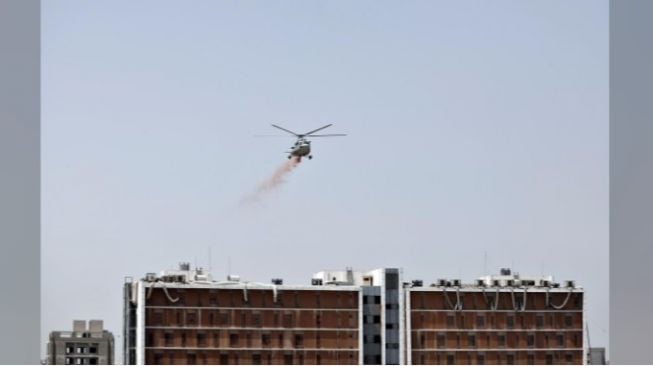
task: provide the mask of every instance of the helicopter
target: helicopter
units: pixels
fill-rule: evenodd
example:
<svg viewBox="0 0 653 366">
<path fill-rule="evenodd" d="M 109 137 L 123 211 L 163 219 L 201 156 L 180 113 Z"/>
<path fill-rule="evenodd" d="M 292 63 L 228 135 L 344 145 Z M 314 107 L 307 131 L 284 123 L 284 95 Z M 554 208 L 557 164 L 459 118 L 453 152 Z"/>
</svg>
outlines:
<svg viewBox="0 0 653 366">
<path fill-rule="evenodd" d="M 300 134 L 294 132 L 280 126 L 272 124 L 272 126 L 283 131 L 291 134 L 297 137 L 297 139 L 293 146 L 289 147 L 290 151 L 287 151 L 289 160 L 293 157 L 296 157 L 298 162 L 301 161 L 302 157 L 306 156 L 310 159 L 312 159 L 311 150 L 311 143 L 306 137 L 329 137 L 346 136 L 346 134 L 323 134 L 317 135 L 313 134 L 333 125 L 329 124 L 306 133 Z"/>
</svg>

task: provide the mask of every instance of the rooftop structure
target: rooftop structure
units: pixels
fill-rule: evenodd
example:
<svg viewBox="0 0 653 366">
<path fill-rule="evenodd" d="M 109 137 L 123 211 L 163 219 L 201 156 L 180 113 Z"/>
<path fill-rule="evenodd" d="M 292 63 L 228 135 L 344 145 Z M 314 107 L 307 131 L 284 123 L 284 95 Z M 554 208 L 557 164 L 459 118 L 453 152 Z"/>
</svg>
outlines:
<svg viewBox="0 0 653 366">
<path fill-rule="evenodd" d="M 103 320 L 89 320 L 87 329 L 87 322 L 84 320 L 73 320 L 73 331 L 54 331 L 50 333 L 48 347 L 48 354 L 47 363 L 61 365 L 83 365 L 114 364 L 114 338 L 111 333 L 103 329 Z"/>
</svg>

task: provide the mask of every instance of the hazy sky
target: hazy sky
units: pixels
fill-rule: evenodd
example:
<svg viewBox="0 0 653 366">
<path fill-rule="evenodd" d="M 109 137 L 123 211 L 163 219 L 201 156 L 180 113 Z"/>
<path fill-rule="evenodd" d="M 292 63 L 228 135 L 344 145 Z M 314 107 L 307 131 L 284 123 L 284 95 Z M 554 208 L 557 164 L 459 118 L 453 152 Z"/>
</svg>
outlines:
<svg viewBox="0 0 653 366">
<path fill-rule="evenodd" d="M 294 285 L 308 283 L 312 273 L 323 269 L 403 267 L 406 279 L 462 278 L 466 282 L 504 266 L 525 274 L 552 274 L 557 280 L 574 279 L 587 290 L 586 305 L 593 346 L 608 345 L 608 1 L 137 1 L 119 1 L 43 1 L 42 23 L 43 285 L 43 343 L 50 330 L 71 328 L 73 319 L 101 318 L 122 343 L 122 286 L 125 276 L 139 277 L 188 261 L 207 267 L 210 247 L 214 276 L 225 277 L 228 269 L 246 279 L 265 281 L 277 276 Z M 281 188 L 257 204 L 243 207 L 238 204 L 282 163 L 293 138 L 255 138 L 255 134 L 275 134 L 270 122 L 301 132 L 334 122 L 328 133 L 349 133 L 348 137 L 313 140 L 314 160 L 302 162 Z"/>
</svg>

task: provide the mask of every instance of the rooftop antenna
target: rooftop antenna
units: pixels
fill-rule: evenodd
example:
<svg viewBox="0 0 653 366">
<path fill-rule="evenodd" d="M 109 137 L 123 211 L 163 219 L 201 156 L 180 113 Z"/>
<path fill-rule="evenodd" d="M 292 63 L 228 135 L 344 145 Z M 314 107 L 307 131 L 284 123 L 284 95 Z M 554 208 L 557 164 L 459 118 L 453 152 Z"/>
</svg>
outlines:
<svg viewBox="0 0 653 366">
<path fill-rule="evenodd" d="M 211 247 L 209 244 L 208 249 L 208 272 L 211 273 L 212 271 L 212 258 Z"/>
<path fill-rule="evenodd" d="M 586 327 L 587 341 L 588 351 L 591 347 L 590 338 L 590 335 L 588 323 L 587 321 L 585 325 Z"/>
</svg>

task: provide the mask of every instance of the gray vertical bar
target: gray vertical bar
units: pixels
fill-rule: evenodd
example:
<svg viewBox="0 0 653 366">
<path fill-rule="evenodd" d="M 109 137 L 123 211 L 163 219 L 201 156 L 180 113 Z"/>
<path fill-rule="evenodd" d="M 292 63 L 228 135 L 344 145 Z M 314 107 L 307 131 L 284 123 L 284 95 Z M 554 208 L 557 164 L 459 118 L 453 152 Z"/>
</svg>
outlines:
<svg viewBox="0 0 653 366">
<path fill-rule="evenodd" d="M 1 0 L 0 5 L 0 243 L 2 251 L 0 257 L 0 363 L 21 364 L 37 364 L 40 360 L 40 144 L 40 2 L 36 0 Z"/>
<path fill-rule="evenodd" d="M 610 2 L 610 221 L 610 362 L 620 364 L 649 364 L 653 362 L 653 354 L 650 348 L 650 331 L 653 327 L 653 317 L 649 314 L 653 306 L 653 292 L 651 262 L 653 254 L 653 74 L 650 70 L 653 66 L 653 21 L 653 1 L 643 0 L 619 0 Z"/>
</svg>

